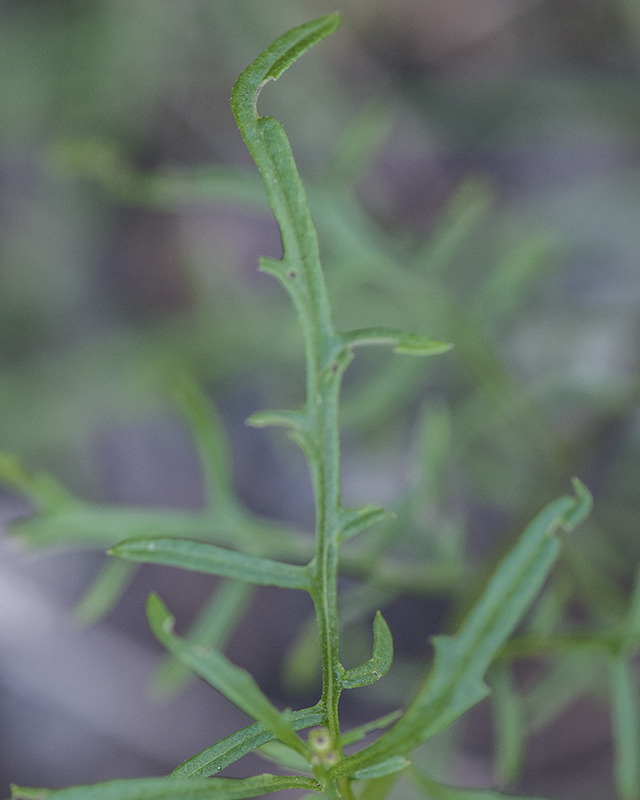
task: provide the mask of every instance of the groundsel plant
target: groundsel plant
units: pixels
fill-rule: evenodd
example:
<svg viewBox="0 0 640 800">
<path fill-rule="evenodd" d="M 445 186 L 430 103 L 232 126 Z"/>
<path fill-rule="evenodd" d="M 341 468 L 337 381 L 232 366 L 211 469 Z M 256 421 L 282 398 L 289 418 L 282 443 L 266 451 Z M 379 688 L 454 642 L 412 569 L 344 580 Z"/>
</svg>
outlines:
<svg viewBox="0 0 640 800">
<path fill-rule="evenodd" d="M 575 496 L 564 496 L 550 503 L 537 515 L 496 570 L 484 592 L 455 635 L 433 637 L 435 658 L 422 687 L 405 710 L 344 732 L 338 719 L 341 692 L 381 680 L 392 664 L 393 646 L 390 631 L 380 611 L 374 616 L 372 658 L 353 669 L 344 669 L 339 656 L 337 584 L 341 543 L 390 516 L 383 508 L 372 504 L 351 510 L 341 505 L 338 412 L 341 379 L 358 346 L 389 344 L 400 357 L 438 355 L 450 350 L 450 344 L 394 329 L 372 328 L 341 332 L 334 330 L 320 261 L 316 232 L 286 134 L 277 119 L 259 115 L 256 102 L 265 83 L 278 79 L 295 60 L 339 26 L 340 16 L 331 13 L 283 34 L 242 73 L 233 90 L 232 106 L 240 131 L 261 173 L 267 197 L 280 228 L 283 248 L 282 259 L 261 258 L 260 269 L 279 280 L 293 302 L 301 325 L 306 363 L 306 398 L 300 410 L 263 410 L 248 419 L 252 427 L 281 426 L 301 448 L 309 466 L 316 506 L 315 548 L 310 559 L 289 563 L 204 542 L 172 537 L 170 517 L 154 535 L 129 538 L 110 549 L 111 556 L 125 561 L 160 564 L 216 575 L 241 583 L 280 587 L 309 593 L 315 610 L 322 662 L 322 693 L 317 705 L 296 711 L 276 709 L 247 672 L 235 666 L 217 649 L 201 646 L 175 634 L 173 617 L 160 598 L 152 594 L 146 607 L 153 633 L 174 656 L 256 721 L 190 758 L 164 778 L 121 780 L 57 790 L 13 787 L 13 800 L 163 800 L 240 800 L 291 788 L 333 800 L 372 800 L 388 796 L 397 780 L 410 780 L 414 791 L 438 800 L 497 800 L 508 796 L 485 790 L 463 790 L 442 784 L 411 764 L 411 751 L 449 726 L 490 693 L 483 677 L 545 582 L 562 546 L 557 534 L 573 529 L 589 512 L 591 500 L 588 490 L 574 479 Z M 285 774 L 262 774 L 244 779 L 217 777 L 225 767 L 268 743 Z M 358 748 L 351 747 L 377 731 L 379 735 Z"/>
</svg>

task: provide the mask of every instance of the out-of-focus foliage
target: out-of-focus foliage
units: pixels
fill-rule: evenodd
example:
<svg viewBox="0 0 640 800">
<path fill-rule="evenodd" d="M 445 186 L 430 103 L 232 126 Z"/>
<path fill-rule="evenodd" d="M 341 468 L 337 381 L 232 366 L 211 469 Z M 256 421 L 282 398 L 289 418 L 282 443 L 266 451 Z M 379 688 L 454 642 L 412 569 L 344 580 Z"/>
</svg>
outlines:
<svg viewBox="0 0 640 800">
<path fill-rule="evenodd" d="M 638 423 L 638 349 L 640 172 L 638 162 L 640 28 L 634 3 L 436 2 L 346 2 L 342 38 L 300 63 L 272 97 L 267 86 L 262 102 L 288 129 L 319 232 L 336 326 L 353 328 L 379 324 L 426 332 L 457 345 L 445 363 L 393 359 L 377 352 L 361 356 L 344 394 L 345 492 L 366 501 L 392 458 L 399 478 L 382 486 L 395 499 L 396 518 L 373 529 L 381 550 L 395 536 L 394 555 L 362 566 L 356 544 L 345 550 L 345 574 L 373 574 L 373 585 L 345 597 L 343 625 L 354 631 L 361 616 L 404 593 L 447 597 L 452 621 L 465 612 L 510 536 L 575 473 L 593 490 L 596 502 L 592 518 L 572 539 L 525 632 L 538 640 L 625 625 L 638 558 L 640 431 Z M 244 64 L 277 32 L 334 7 L 328 3 L 181 0 L 11 1 L 0 5 L 0 443 L 34 468 L 44 464 L 80 494 L 107 501 L 89 445 L 107 420 L 165 413 L 178 377 L 187 371 L 215 397 L 233 398 L 239 386 L 262 398 L 255 406 L 288 407 L 299 402 L 302 355 L 286 298 L 254 271 L 257 254 L 279 255 L 279 244 L 258 178 L 247 161 L 228 106 L 229 87 Z M 494 676 L 500 778 L 513 782 L 523 762 L 516 744 L 560 714 L 580 693 L 601 696 L 607 687 L 596 655 L 577 656 L 562 640 L 551 667 L 515 698 L 508 667 Z M 123 513 L 121 538 L 153 523 L 191 536 L 252 529 L 256 542 L 272 521 L 239 515 L 232 493 L 207 455 L 214 503 L 230 498 L 216 524 L 199 512 L 163 512 L 74 504 L 75 517 L 33 518 L 15 525 L 29 543 L 106 548 L 99 521 Z M 87 619 L 103 614 L 132 575 L 119 564 L 82 606 Z M 289 658 L 291 683 L 301 686 L 314 677 L 310 640 L 303 630 Z M 610 667 L 613 707 L 624 708 L 629 677 L 615 654 L 603 658 Z M 4 477 L 27 489 L 31 478 L 7 459 Z M 198 400 L 181 395 L 192 427 L 198 429 Z M 400 437 L 411 438 L 411 453 L 387 453 Z M 286 553 L 290 533 L 278 524 L 278 546 Z M 354 664 L 361 660 L 362 637 L 352 636 Z M 219 452 L 219 431 L 208 454 Z"/>
</svg>

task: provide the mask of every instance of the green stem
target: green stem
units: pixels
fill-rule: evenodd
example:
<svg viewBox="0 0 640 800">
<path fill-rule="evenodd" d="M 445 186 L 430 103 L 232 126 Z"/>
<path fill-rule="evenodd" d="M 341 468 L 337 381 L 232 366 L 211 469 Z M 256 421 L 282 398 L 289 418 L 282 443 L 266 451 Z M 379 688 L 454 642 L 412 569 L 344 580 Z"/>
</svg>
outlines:
<svg viewBox="0 0 640 800">
<path fill-rule="evenodd" d="M 316 533 L 316 554 L 314 558 L 314 585 L 313 598 L 317 617 L 323 663 L 323 691 L 322 700 L 326 716 L 325 724 L 335 742 L 339 743 L 338 704 L 342 685 L 341 676 L 343 671 L 338 658 L 337 585 L 339 551 L 340 483 L 340 448 L 338 430 L 338 399 L 341 375 L 350 359 L 344 358 L 328 365 L 321 374 L 315 375 L 310 383 L 318 387 L 317 394 L 307 398 L 307 411 L 313 404 L 316 429 L 314 438 L 320 448 L 317 461 L 313 462 L 312 475 L 317 506 Z"/>
<path fill-rule="evenodd" d="M 316 609 L 323 664 L 323 690 L 321 702 L 324 712 L 324 724 L 339 748 L 338 703 L 342 687 L 341 676 L 344 671 L 338 659 L 337 576 L 340 528 L 340 458 L 338 424 L 338 399 L 342 374 L 352 357 L 345 341 L 333 328 L 327 292 L 321 268 L 316 231 L 307 205 L 306 196 L 284 130 L 274 118 L 258 116 L 257 100 L 264 83 L 275 79 L 307 49 L 333 31 L 340 22 L 338 15 L 331 14 L 285 33 L 242 73 L 233 90 L 232 107 L 245 142 L 261 172 L 269 201 L 280 228 L 283 248 L 282 260 L 261 259 L 261 269 L 274 275 L 289 294 L 298 313 L 303 333 L 307 375 L 307 396 L 302 410 L 278 421 L 290 428 L 290 435 L 302 448 L 309 464 L 316 503 L 316 546 L 312 564 L 312 585 L 310 592 Z"/>
</svg>

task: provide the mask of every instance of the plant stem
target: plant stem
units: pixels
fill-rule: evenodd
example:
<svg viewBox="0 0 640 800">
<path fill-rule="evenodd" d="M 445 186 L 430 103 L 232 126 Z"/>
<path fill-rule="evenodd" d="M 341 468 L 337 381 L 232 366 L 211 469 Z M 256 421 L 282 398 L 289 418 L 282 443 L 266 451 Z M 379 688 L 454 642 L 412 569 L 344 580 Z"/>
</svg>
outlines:
<svg viewBox="0 0 640 800">
<path fill-rule="evenodd" d="M 315 432 L 314 443 L 318 448 L 317 459 L 310 460 L 317 512 L 316 525 L 316 551 L 313 562 L 314 572 L 314 590 L 312 594 L 317 617 L 323 664 L 323 686 L 322 703 L 325 709 L 326 726 L 337 746 L 339 739 L 338 704 L 342 687 L 341 676 L 343 671 L 338 657 L 337 590 L 339 548 L 340 484 L 340 448 L 338 428 L 338 399 L 342 374 L 350 359 L 348 355 L 339 359 L 333 359 L 310 378 L 306 409 L 313 415 Z M 320 354 L 316 350 L 315 357 L 308 364 L 308 370 L 321 365 Z M 339 343 L 339 338 L 334 334 L 332 338 Z"/>
</svg>

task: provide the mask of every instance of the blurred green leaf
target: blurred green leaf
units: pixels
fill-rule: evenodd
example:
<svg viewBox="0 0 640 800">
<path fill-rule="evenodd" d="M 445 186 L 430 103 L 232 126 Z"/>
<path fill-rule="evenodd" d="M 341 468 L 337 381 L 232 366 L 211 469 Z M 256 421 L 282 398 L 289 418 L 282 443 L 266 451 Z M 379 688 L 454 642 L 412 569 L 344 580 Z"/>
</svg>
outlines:
<svg viewBox="0 0 640 800">
<path fill-rule="evenodd" d="M 233 470 L 231 453 L 220 416 L 214 406 L 203 393 L 194 380 L 184 374 L 172 384 L 173 393 L 193 431 L 193 439 L 199 453 L 207 504 L 216 508 L 216 514 L 222 519 L 225 513 L 232 513 L 238 507 L 232 482 Z"/>
<path fill-rule="evenodd" d="M 6 453 L 0 453 L 0 479 L 14 489 L 22 494 L 35 504 L 41 512 L 58 512 L 72 505 L 74 501 L 65 488 L 51 476 L 45 473 L 32 474 L 25 469 L 17 457 Z"/>
<path fill-rule="evenodd" d="M 373 504 L 368 504 L 357 509 L 353 509 L 343 510 L 340 518 L 341 540 L 345 541 L 368 528 L 378 522 L 385 520 L 392 519 L 395 515 L 381 507 Z"/>
<path fill-rule="evenodd" d="M 419 787 L 429 800 L 541 800 L 543 799 L 526 796 L 517 796 L 504 794 L 496 791 L 484 789 L 469 789 L 452 787 L 435 781 L 422 772 L 418 772 L 415 768 L 411 768 L 410 776 L 415 785 Z"/>
<path fill-rule="evenodd" d="M 505 661 L 499 661 L 492 665 L 488 677 L 491 690 L 492 715 L 494 732 L 494 751 L 495 775 L 499 785 L 513 785 L 520 774 L 524 760 L 526 739 L 524 715 L 520 698 L 513 683 L 510 664 Z"/>
<path fill-rule="evenodd" d="M 615 758 L 615 776 L 617 789 L 622 800 L 638 800 L 640 796 L 640 699 L 638 687 L 638 676 L 634 661 L 629 653 L 623 651 L 611 655 L 609 661 L 611 709 Z"/>
<path fill-rule="evenodd" d="M 73 612 L 75 618 L 84 625 L 91 625 L 107 614 L 115 605 L 133 578 L 137 570 L 136 565 L 120 560 L 108 559 L 102 568 L 100 573 L 80 600 L 74 607 Z"/>
</svg>

